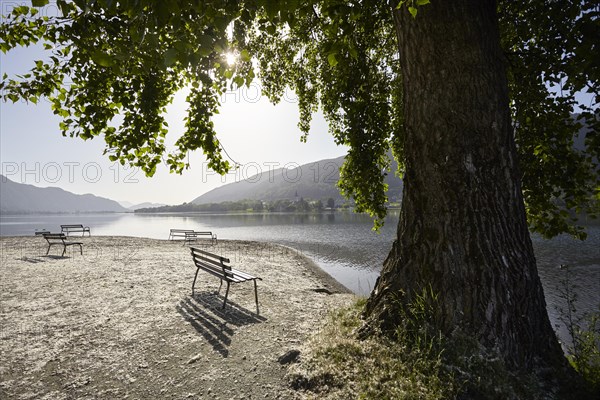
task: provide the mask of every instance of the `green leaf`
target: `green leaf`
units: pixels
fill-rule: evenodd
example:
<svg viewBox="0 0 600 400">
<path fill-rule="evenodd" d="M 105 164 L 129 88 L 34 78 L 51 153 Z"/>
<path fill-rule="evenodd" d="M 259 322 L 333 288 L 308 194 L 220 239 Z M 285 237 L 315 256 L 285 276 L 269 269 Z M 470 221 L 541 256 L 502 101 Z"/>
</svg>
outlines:
<svg viewBox="0 0 600 400">
<path fill-rule="evenodd" d="M 113 65 L 114 61 L 111 56 L 100 51 L 96 51 L 91 54 L 91 56 L 92 60 L 97 64 L 104 67 L 109 67 Z"/>
<path fill-rule="evenodd" d="M 49 0 L 32 0 L 32 3 L 33 7 L 42 7 L 48 4 L 49 4 Z"/>
<path fill-rule="evenodd" d="M 177 59 L 177 50 L 173 48 L 169 48 L 165 53 L 163 58 L 165 66 L 168 67 L 174 64 Z"/>
<path fill-rule="evenodd" d="M 328 56 L 328 62 L 331 67 L 335 67 L 338 63 L 338 61 L 335 53 L 330 53 Z"/>
<path fill-rule="evenodd" d="M 416 19 L 417 12 L 418 12 L 417 8 L 410 6 L 409 5 L 408 10 L 414 19 L 415 17 Z"/>
<path fill-rule="evenodd" d="M 244 78 L 238 75 L 233 80 L 234 83 L 239 87 L 243 86 L 245 81 Z"/>
<path fill-rule="evenodd" d="M 212 52 L 212 49 L 208 47 L 200 47 L 198 51 L 198 52 L 201 56 L 205 57 L 209 56 Z"/>
<path fill-rule="evenodd" d="M 251 57 L 249 53 L 246 49 L 243 49 L 240 53 L 240 58 L 242 61 L 247 62 L 251 60 Z"/>
<path fill-rule="evenodd" d="M 417 0 L 416 4 L 418 5 L 416 6 L 421 6 L 423 5 L 430 4 L 430 0 Z"/>
</svg>

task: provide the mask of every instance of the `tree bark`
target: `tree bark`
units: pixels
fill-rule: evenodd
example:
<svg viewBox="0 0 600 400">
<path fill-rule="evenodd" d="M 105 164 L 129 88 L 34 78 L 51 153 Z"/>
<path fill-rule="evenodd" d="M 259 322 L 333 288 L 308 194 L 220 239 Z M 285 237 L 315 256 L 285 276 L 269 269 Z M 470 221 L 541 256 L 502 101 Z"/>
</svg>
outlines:
<svg viewBox="0 0 600 400">
<path fill-rule="evenodd" d="M 487 348 L 499 351 L 508 366 L 523 369 L 535 366 L 564 364 L 564 357 L 550 323 L 525 216 L 516 151 L 510 116 L 506 76 L 498 29 L 495 0 L 454 0 L 436 2 L 418 9 L 418 15 L 414 20 L 404 6 L 394 12 L 404 86 L 405 160 L 404 192 L 397 237 L 367 305 L 366 316 L 386 331 L 400 324 L 401 310 L 426 288 L 438 296 L 434 319 L 437 327 L 450 336 L 457 332 L 472 336 Z"/>
</svg>

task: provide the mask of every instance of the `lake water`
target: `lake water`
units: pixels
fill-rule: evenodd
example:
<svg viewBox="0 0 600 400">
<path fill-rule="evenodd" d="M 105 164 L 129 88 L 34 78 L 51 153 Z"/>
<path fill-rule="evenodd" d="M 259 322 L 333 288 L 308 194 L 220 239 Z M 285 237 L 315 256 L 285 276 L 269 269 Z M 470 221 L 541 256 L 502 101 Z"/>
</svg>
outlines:
<svg viewBox="0 0 600 400">
<path fill-rule="evenodd" d="M 372 222 L 368 216 L 351 213 L 338 213 L 308 214 L 273 213 L 263 214 L 100 214 L 6 215 L 0 215 L 0 236 L 31 235 L 38 228 L 58 232 L 61 224 L 81 224 L 91 227 L 92 235 L 112 235 L 145 237 L 167 239 L 170 228 L 191 229 L 216 233 L 220 239 L 249 240 L 278 243 L 291 247 L 311 258 L 326 271 L 344 285 L 356 293 L 368 295 L 374 285 L 382 264 L 390 249 L 396 233 L 398 213 L 393 211 L 387 218 L 385 225 L 378 234 L 371 230 Z M 600 226 L 588 226 L 588 239 L 582 242 L 565 235 L 547 241 L 534 235 L 533 242 L 540 276 L 543 283 L 551 319 L 558 328 L 560 336 L 564 336 L 564 327 L 560 326 L 558 308 L 567 308 L 560 294 L 565 272 L 558 267 L 562 264 L 571 265 L 572 277 L 578 296 L 577 306 L 580 313 L 600 310 Z"/>
</svg>

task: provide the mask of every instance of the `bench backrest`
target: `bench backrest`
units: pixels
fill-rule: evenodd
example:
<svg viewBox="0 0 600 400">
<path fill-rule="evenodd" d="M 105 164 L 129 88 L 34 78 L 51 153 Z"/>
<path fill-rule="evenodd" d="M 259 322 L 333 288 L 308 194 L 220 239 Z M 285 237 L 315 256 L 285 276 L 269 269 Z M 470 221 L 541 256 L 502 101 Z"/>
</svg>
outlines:
<svg viewBox="0 0 600 400">
<path fill-rule="evenodd" d="M 61 229 L 82 229 L 84 228 L 82 224 L 77 224 L 79 225 L 61 225 Z"/>
<path fill-rule="evenodd" d="M 227 265 L 230 261 L 229 259 L 206 251 L 192 246 L 190 248 L 193 259 L 196 266 L 197 267 L 222 279 L 227 279 L 233 277 L 233 273 L 231 271 L 231 266 Z"/>
<path fill-rule="evenodd" d="M 193 233 L 194 231 L 195 230 L 181 229 L 170 229 L 170 232 L 171 234 L 176 233 Z"/>
<path fill-rule="evenodd" d="M 51 243 L 51 241 L 57 242 L 55 241 L 62 241 L 64 244 L 64 241 L 68 238 L 62 233 L 43 233 L 42 236 L 50 243 Z"/>
</svg>

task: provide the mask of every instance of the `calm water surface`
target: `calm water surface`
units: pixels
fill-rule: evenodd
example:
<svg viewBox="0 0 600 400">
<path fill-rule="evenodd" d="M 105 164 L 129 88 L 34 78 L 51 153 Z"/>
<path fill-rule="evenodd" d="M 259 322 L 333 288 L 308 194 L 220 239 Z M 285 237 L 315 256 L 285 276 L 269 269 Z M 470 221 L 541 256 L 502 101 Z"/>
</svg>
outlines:
<svg viewBox="0 0 600 400">
<path fill-rule="evenodd" d="M 265 241 L 287 245 L 310 257 L 325 270 L 344 285 L 359 294 L 368 295 L 374 285 L 382 264 L 390 249 L 396 233 L 398 213 L 391 213 L 380 233 L 371 231 L 372 222 L 368 216 L 350 213 L 314 214 L 306 215 L 285 213 L 251 214 L 120 214 L 0 215 L 0 236 L 31 235 L 36 229 L 59 230 L 61 224 L 75 223 L 90 226 L 93 235 L 111 235 L 144 237 L 167 239 L 170 228 L 205 230 L 213 231 L 221 239 Z M 548 241 L 534 235 L 532 239 L 538 264 L 538 268 L 545 292 L 550 316 L 562 337 L 557 308 L 566 307 L 560 293 L 561 282 L 564 278 L 564 271 L 558 267 L 562 264 L 572 265 L 573 279 L 578 295 L 578 308 L 580 312 L 598 310 L 600 306 L 600 225 L 588 227 L 588 240 L 581 242 L 564 235 Z"/>
</svg>

